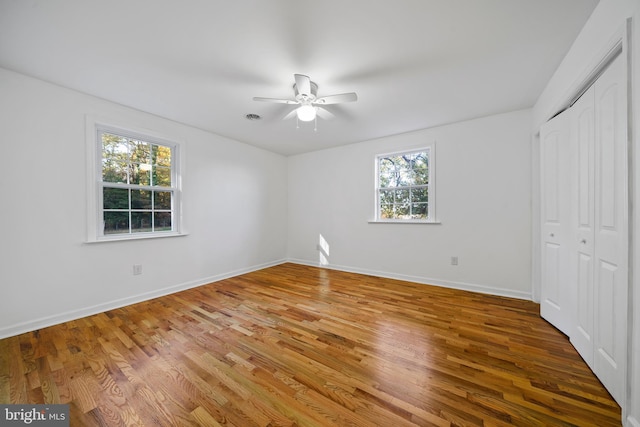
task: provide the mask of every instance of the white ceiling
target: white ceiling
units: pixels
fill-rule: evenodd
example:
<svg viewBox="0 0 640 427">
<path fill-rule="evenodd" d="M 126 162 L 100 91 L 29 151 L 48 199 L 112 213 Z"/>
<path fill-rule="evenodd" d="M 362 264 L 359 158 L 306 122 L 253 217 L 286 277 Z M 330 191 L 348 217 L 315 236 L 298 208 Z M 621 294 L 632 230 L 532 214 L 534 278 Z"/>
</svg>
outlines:
<svg viewBox="0 0 640 427">
<path fill-rule="evenodd" d="M 0 0 L 0 66 L 286 155 L 337 146 L 532 106 L 599 0 L 257 0 Z M 337 116 L 329 121 L 318 119 L 317 127 L 303 122 L 296 130 L 296 119 L 282 120 L 292 106 L 254 102 L 253 97 L 293 98 L 293 73 L 307 74 L 319 85 L 318 96 L 355 91 L 359 97 L 357 102 L 326 107 Z M 252 112 L 263 117 L 258 121 L 249 121 L 244 116 Z"/>
</svg>

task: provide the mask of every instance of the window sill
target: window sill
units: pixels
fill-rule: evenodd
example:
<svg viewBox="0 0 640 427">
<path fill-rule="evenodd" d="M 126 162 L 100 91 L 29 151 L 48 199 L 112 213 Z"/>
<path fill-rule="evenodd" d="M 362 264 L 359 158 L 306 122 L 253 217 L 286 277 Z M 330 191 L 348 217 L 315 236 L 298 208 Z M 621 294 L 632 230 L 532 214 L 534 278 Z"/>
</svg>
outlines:
<svg viewBox="0 0 640 427">
<path fill-rule="evenodd" d="M 424 221 L 426 220 L 371 220 L 367 223 L 374 224 L 421 224 L 426 225 L 441 224 L 441 222 L 440 221 L 430 220 Z"/>
<path fill-rule="evenodd" d="M 120 241 L 131 241 L 153 239 L 165 238 L 187 236 L 189 233 L 183 233 L 171 232 L 173 233 L 159 234 L 144 234 L 128 235 L 115 235 L 86 240 L 85 243 L 89 244 L 111 242 Z"/>
</svg>

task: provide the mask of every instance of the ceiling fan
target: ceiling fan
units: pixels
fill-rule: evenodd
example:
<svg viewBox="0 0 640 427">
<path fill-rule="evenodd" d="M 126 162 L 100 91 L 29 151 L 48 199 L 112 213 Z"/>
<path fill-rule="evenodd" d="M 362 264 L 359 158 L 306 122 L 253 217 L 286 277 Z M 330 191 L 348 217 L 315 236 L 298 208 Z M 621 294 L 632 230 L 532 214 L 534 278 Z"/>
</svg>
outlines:
<svg viewBox="0 0 640 427">
<path fill-rule="evenodd" d="M 321 106 L 326 105 L 357 101 L 357 94 L 353 92 L 326 96 L 318 98 L 317 93 L 318 87 L 316 83 L 311 81 L 308 76 L 300 74 L 294 74 L 295 82 L 293 86 L 295 96 L 294 100 L 288 99 L 284 99 L 257 97 L 252 98 L 255 101 L 289 104 L 290 105 L 300 105 L 294 111 L 300 121 L 311 121 L 316 118 L 316 114 L 321 115 L 325 114 L 330 117 L 332 115 Z"/>
</svg>

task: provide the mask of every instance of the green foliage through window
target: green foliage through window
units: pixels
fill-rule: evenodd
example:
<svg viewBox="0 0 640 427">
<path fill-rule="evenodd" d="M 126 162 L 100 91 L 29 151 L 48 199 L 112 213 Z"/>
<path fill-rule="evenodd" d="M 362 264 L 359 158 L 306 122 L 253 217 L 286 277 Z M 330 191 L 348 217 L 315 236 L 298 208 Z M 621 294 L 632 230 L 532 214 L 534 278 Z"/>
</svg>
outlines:
<svg viewBox="0 0 640 427">
<path fill-rule="evenodd" d="M 425 150 L 378 156 L 377 161 L 378 177 L 378 220 L 429 220 L 430 154 L 430 148 Z"/>
<path fill-rule="evenodd" d="M 174 149 L 170 146 L 159 143 L 146 141 L 104 130 L 99 130 L 99 139 L 101 143 L 101 168 L 103 231 L 104 235 L 165 232 L 174 230 L 173 222 L 175 186 L 173 168 Z"/>
</svg>

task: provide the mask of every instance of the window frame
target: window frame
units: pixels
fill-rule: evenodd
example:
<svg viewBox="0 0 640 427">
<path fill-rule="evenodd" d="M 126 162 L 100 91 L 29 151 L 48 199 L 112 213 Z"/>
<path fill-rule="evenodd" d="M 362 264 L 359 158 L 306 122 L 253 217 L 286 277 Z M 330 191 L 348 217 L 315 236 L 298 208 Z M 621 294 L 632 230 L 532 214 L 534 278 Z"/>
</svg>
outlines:
<svg viewBox="0 0 640 427">
<path fill-rule="evenodd" d="M 413 224 L 439 224 L 436 214 L 436 187 L 435 182 L 436 172 L 435 174 L 436 166 L 435 143 L 431 143 L 417 148 L 411 148 L 387 153 L 377 154 L 374 160 L 375 164 L 374 213 L 374 220 L 368 222 L 372 223 Z M 387 157 L 413 154 L 427 151 L 428 163 L 428 183 L 426 186 L 428 192 L 427 207 L 427 218 L 423 219 L 419 219 L 407 218 L 408 219 L 392 218 L 387 219 L 381 217 L 381 211 L 380 196 L 381 192 L 380 179 L 380 159 Z"/>
<path fill-rule="evenodd" d="M 176 138 L 167 137 L 151 131 L 128 126 L 114 125 L 106 121 L 99 121 L 87 115 L 86 131 L 87 135 L 87 193 L 87 243 L 100 242 L 172 237 L 185 235 L 182 219 L 182 177 L 184 149 L 184 144 Z M 146 185 L 111 183 L 105 186 L 102 177 L 103 144 L 101 136 L 104 132 L 154 145 L 166 146 L 171 149 L 171 187 L 155 187 L 151 185 Z M 104 218 L 103 191 L 104 187 L 128 189 L 137 188 L 150 191 L 172 191 L 171 219 L 172 229 L 168 231 L 146 231 L 122 233 L 104 234 Z M 129 204 L 127 212 L 135 212 L 134 208 Z M 153 216 L 153 207 L 150 211 Z"/>
</svg>

